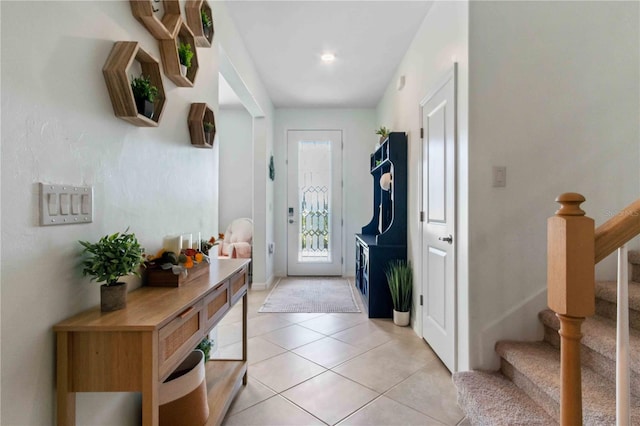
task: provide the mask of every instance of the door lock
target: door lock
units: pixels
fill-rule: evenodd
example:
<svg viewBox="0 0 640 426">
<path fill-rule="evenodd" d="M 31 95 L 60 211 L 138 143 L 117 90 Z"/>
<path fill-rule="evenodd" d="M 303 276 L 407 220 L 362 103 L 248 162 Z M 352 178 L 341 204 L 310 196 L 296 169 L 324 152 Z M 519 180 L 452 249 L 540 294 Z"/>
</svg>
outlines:
<svg viewBox="0 0 640 426">
<path fill-rule="evenodd" d="M 291 224 L 295 222 L 293 219 L 289 219 L 288 222 Z"/>
<path fill-rule="evenodd" d="M 446 242 L 450 244 L 452 244 L 453 240 L 453 238 L 451 234 L 449 236 L 445 237 L 439 237 L 438 240 Z"/>
</svg>

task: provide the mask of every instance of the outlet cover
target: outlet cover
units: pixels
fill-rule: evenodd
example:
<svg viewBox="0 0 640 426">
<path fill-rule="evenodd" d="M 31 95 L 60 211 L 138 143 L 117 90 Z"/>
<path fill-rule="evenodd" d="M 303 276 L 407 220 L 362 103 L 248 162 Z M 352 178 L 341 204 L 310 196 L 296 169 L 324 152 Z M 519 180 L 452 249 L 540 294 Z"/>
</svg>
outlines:
<svg viewBox="0 0 640 426">
<path fill-rule="evenodd" d="M 86 223 L 91 223 L 93 218 L 93 186 L 84 186 L 62 185 L 40 183 L 40 226 L 62 225 L 66 225 Z"/>
</svg>

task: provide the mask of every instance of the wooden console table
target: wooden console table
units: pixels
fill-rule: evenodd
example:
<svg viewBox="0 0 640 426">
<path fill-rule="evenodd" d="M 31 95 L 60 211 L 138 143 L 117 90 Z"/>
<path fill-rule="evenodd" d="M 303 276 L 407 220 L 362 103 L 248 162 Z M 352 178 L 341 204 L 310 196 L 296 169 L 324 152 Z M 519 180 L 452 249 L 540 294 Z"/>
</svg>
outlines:
<svg viewBox="0 0 640 426">
<path fill-rule="evenodd" d="M 207 425 L 219 425 L 241 385 L 247 382 L 247 317 L 248 259 L 212 259 L 209 274 L 179 288 L 153 287 L 142 287 L 128 294 L 127 309 L 102 314 L 98 306 L 54 325 L 57 341 L 57 425 L 62 426 L 75 426 L 76 392 L 142 392 L 142 425 L 157 426 L 159 419 L 159 386 L 224 316 L 229 309 L 242 298 L 243 302 L 242 360 L 213 360 L 206 363 L 206 375 L 210 415 Z"/>
</svg>

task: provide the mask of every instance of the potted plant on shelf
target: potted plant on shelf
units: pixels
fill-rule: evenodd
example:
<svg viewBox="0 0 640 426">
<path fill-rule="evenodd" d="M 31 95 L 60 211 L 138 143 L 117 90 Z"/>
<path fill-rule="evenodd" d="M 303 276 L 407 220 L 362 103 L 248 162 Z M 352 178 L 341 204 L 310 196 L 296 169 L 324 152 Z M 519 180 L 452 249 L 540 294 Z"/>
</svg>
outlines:
<svg viewBox="0 0 640 426">
<path fill-rule="evenodd" d="M 390 130 L 383 126 L 374 132 L 379 135 L 380 135 L 380 139 L 379 142 L 381 143 L 389 136 L 390 132 Z"/>
<path fill-rule="evenodd" d="M 186 76 L 188 70 L 191 66 L 191 61 L 195 53 L 191 49 L 191 45 L 188 43 L 184 43 L 180 42 L 178 49 L 181 73 L 184 76 Z"/>
<path fill-rule="evenodd" d="M 211 19 L 204 9 L 202 10 L 201 11 L 201 16 L 203 31 L 204 36 L 209 40 L 211 39 L 211 36 L 213 24 Z"/>
<path fill-rule="evenodd" d="M 215 125 L 211 122 L 209 122 L 205 121 L 203 124 L 205 135 L 206 142 L 210 145 L 213 145 L 213 133 L 215 129 Z"/>
<path fill-rule="evenodd" d="M 101 287 L 101 312 L 108 312 L 126 308 L 126 299 L 127 287 L 125 282 L 119 282 L 120 278 L 129 275 L 139 275 L 138 269 L 144 262 L 143 250 L 134 233 L 128 233 L 128 229 L 123 233 L 118 233 L 104 236 L 96 244 L 85 241 L 78 241 L 84 248 L 83 253 L 86 257 L 82 263 L 84 276 L 91 276 L 91 281 L 105 282 Z"/>
<path fill-rule="evenodd" d="M 393 319 L 395 324 L 399 326 L 406 326 L 409 324 L 412 301 L 412 270 L 410 262 L 403 260 L 390 261 L 386 274 L 387 279 L 393 303 Z"/>
<path fill-rule="evenodd" d="M 205 337 L 198 345 L 196 348 L 197 349 L 201 350 L 204 354 L 204 358 L 205 362 L 209 361 L 210 359 L 210 352 L 214 345 L 214 340 L 210 339 L 209 337 Z"/>
<path fill-rule="evenodd" d="M 131 85 L 138 113 L 139 113 L 151 119 L 154 112 L 154 101 L 158 94 L 158 88 L 151 83 L 149 76 L 140 75 L 140 77 L 132 78 Z"/>
</svg>

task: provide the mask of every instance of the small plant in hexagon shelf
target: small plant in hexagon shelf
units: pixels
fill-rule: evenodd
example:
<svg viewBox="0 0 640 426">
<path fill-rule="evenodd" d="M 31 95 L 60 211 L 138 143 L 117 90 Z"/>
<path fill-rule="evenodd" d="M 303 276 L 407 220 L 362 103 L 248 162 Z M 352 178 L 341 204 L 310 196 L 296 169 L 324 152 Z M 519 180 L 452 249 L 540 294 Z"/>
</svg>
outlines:
<svg viewBox="0 0 640 426">
<path fill-rule="evenodd" d="M 212 122 L 204 121 L 203 126 L 205 134 L 206 141 L 211 145 L 213 142 L 213 133 L 215 130 L 215 126 Z"/>
<path fill-rule="evenodd" d="M 201 10 L 201 17 L 204 35 L 208 38 L 209 34 L 213 25 L 212 21 L 208 14 L 204 11 L 206 10 Z"/>
<path fill-rule="evenodd" d="M 91 243 L 87 241 L 78 241 L 84 248 L 82 253 L 86 256 L 82 263 L 84 276 L 91 276 L 91 281 L 106 282 L 101 287 L 101 311 L 106 312 L 126 308 L 126 282 L 119 282 L 120 278 L 129 275 L 139 276 L 138 268 L 144 263 L 144 250 L 133 233 L 128 233 L 128 229 L 121 233 L 116 233 L 102 237 L 97 243 Z"/>
<path fill-rule="evenodd" d="M 183 43 L 181 42 L 178 49 L 179 60 L 181 65 L 183 75 L 186 75 L 186 69 L 191 68 L 191 61 L 195 53 L 191 49 L 191 45 L 188 43 Z"/>
<path fill-rule="evenodd" d="M 154 101 L 158 94 L 158 88 L 151 83 L 149 76 L 140 75 L 142 76 L 131 79 L 131 86 L 135 100 L 138 113 L 150 118 L 153 116 L 154 108 Z"/>
</svg>

